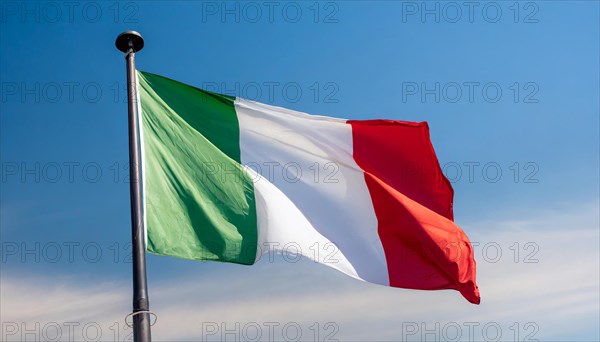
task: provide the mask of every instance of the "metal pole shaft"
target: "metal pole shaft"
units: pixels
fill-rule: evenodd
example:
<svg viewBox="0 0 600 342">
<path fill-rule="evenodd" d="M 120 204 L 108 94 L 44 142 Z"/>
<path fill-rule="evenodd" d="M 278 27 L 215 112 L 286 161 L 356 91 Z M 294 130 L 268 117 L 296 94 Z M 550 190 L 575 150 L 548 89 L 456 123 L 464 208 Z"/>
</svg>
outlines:
<svg viewBox="0 0 600 342">
<path fill-rule="evenodd" d="M 150 317 L 149 312 L 149 301 L 147 288 L 144 225 L 142 210 L 142 202 L 140 168 L 140 155 L 138 125 L 136 84 L 135 65 L 135 50 L 131 45 L 126 54 L 127 66 L 128 117 L 129 143 L 130 182 L 131 217 L 132 221 L 132 248 L 133 270 L 133 312 L 147 311 L 146 312 L 133 315 L 133 331 L 134 341 L 139 342 L 151 341 Z"/>
</svg>

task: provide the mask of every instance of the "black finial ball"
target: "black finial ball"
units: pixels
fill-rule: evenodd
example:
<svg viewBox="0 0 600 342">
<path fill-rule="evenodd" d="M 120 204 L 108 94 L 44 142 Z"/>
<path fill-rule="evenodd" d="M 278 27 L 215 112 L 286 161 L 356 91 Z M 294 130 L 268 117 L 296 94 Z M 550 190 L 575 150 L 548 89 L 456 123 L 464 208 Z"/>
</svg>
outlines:
<svg viewBox="0 0 600 342">
<path fill-rule="evenodd" d="M 142 37 L 138 32 L 134 31 L 125 31 L 118 36 L 115 42 L 116 48 L 125 53 L 129 50 L 130 42 L 132 47 L 135 53 L 143 49 L 144 45 L 144 41 Z"/>
</svg>

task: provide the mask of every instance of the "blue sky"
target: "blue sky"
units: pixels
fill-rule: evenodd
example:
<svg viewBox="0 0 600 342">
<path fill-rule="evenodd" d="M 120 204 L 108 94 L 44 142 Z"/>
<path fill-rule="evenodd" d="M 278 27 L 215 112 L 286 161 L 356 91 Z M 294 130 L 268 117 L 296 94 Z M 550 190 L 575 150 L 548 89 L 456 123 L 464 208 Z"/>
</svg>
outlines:
<svg viewBox="0 0 600 342">
<path fill-rule="evenodd" d="M 365 284 L 309 262 L 287 263 L 280 257 L 251 267 L 188 261 L 150 255 L 148 259 L 151 305 L 160 318 L 153 335 L 158 339 L 199 339 L 217 325 L 213 338 L 220 338 L 224 327 L 257 323 L 266 339 L 265 322 L 298 323 L 304 340 L 314 340 L 314 331 L 342 340 L 420 340 L 425 330 L 457 322 L 463 340 L 468 340 L 468 322 L 499 325 L 503 340 L 523 340 L 527 335 L 542 340 L 599 340 L 599 181 L 600 5 L 595 1 L 479 2 L 240 2 L 184 1 L 43 3 L 3 1 L 0 8 L 1 144 L 1 281 L 3 337 L 20 339 L 23 324 L 58 322 L 66 339 L 65 322 L 99 322 L 104 339 L 113 339 L 112 321 L 120 323 L 130 308 L 130 265 L 127 261 L 130 226 L 127 176 L 127 116 L 125 98 L 125 61 L 113 41 L 122 30 L 134 29 L 143 34 L 147 46 L 137 56 L 137 68 L 211 90 L 310 113 L 356 119 L 381 118 L 428 122 L 439 160 L 455 188 L 455 219 L 481 248 L 476 254 L 483 302 L 478 308 L 463 302 L 458 293 L 408 291 Z M 480 330 L 474 331 L 476 341 L 496 336 Z M 442 327 L 426 338 L 448 337 Z"/>
</svg>

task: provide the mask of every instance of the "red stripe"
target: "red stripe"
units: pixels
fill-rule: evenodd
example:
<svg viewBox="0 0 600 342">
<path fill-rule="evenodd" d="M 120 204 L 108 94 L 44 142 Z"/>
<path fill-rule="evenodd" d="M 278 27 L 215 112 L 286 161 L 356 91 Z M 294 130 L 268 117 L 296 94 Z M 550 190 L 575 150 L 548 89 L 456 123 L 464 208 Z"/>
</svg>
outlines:
<svg viewBox="0 0 600 342">
<path fill-rule="evenodd" d="M 386 257 L 391 286 L 423 290 L 456 289 L 470 302 L 477 304 L 481 301 L 475 279 L 475 263 L 469 238 L 453 221 L 453 189 L 441 170 L 429 138 L 429 129 L 426 122 L 418 123 L 385 120 L 351 121 L 353 141 L 353 155 L 357 163 L 365 172 L 365 180 L 371 196 L 378 222 L 378 231 Z"/>
</svg>

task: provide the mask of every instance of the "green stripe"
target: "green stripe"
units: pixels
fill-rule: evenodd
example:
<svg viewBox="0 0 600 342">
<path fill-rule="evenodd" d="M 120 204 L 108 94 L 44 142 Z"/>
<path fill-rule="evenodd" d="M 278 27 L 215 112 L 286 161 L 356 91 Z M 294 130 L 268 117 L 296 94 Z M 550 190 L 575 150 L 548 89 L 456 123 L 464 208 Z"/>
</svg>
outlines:
<svg viewBox="0 0 600 342">
<path fill-rule="evenodd" d="M 240 163 L 239 126 L 234 107 L 234 98 L 201 90 L 157 75 L 138 71 L 139 87 L 144 145 L 146 217 L 147 221 L 148 252 L 190 259 L 254 264 L 257 246 L 257 221 L 253 182 Z"/>
</svg>

